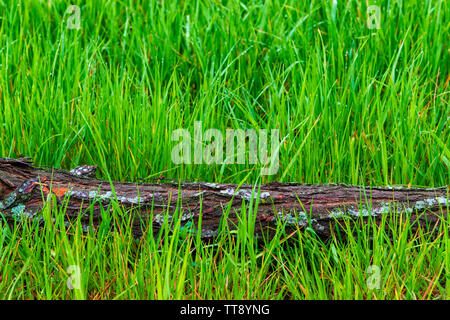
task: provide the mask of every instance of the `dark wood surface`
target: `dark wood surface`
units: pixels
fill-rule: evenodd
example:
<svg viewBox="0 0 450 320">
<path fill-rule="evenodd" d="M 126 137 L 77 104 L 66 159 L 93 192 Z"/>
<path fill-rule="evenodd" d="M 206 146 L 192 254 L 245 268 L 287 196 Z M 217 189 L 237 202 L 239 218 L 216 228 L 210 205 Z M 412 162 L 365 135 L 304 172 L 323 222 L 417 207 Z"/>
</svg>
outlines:
<svg viewBox="0 0 450 320">
<path fill-rule="evenodd" d="M 99 224 L 105 211 L 112 210 L 111 199 L 117 200 L 127 214 L 133 215 L 133 233 L 137 238 L 151 226 L 156 233 L 161 227 L 165 213 L 169 212 L 169 221 L 175 213 L 178 201 L 181 209 L 176 216 L 184 226 L 187 222 L 196 227 L 201 212 L 202 219 L 201 236 L 205 239 L 210 239 L 216 236 L 220 221 L 224 219 L 224 213 L 229 206 L 229 214 L 226 219 L 231 228 L 237 227 L 243 201 L 249 206 L 253 196 L 253 206 L 259 186 L 226 184 L 204 183 L 145 183 L 141 184 L 114 182 L 113 183 L 88 177 L 79 177 L 63 170 L 35 166 L 26 158 L 14 159 L 0 158 L 0 212 L 6 220 L 29 219 L 40 219 L 40 211 L 49 194 L 54 194 L 58 204 L 67 206 L 65 219 L 70 220 L 82 216 L 81 221 L 87 229 L 92 219 L 94 228 Z M 428 189 L 399 187 L 366 187 L 337 184 L 333 185 L 311 185 L 292 183 L 271 183 L 260 186 L 259 202 L 255 214 L 255 233 L 271 229 L 281 222 L 288 228 L 301 230 L 309 226 L 321 237 L 325 239 L 329 237 L 336 220 L 347 219 L 353 221 L 359 218 L 366 219 L 370 217 L 378 221 L 384 216 L 392 217 L 393 208 L 399 213 L 402 219 L 409 219 L 413 222 L 425 222 L 431 225 L 438 225 L 442 220 L 438 217 L 448 213 L 448 187 Z"/>
</svg>

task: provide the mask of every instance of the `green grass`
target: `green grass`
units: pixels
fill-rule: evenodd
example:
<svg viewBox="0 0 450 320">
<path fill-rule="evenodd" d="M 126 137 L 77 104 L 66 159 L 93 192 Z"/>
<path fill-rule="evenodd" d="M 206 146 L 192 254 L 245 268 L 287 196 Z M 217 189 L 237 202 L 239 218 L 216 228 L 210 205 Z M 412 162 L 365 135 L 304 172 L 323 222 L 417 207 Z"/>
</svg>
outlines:
<svg viewBox="0 0 450 320">
<path fill-rule="evenodd" d="M 399 184 L 425 186 L 450 185 L 449 72 L 450 7 L 446 0 L 420 1 L 194 1 L 15 1 L 0 1 L 0 157 L 31 156 L 36 163 L 68 169 L 78 164 L 98 164 L 101 178 L 128 181 L 161 176 L 198 181 L 246 183 L 278 181 L 313 183 L 338 182 L 369 185 Z M 450 298 L 448 276 L 450 267 L 448 230 L 445 222 L 438 238 L 432 238 L 427 230 L 412 235 L 409 225 L 392 225 L 389 232 L 379 229 L 371 242 L 369 232 L 375 225 L 360 226 L 359 237 L 324 244 L 308 232 L 296 233 L 288 244 L 281 229 L 275 239 L 261 246 L 250 235 L 251 221 L 244 221 L 235 240 L 226 229 L 216 245 L 206 246 L 181 230 L 159 242 L 149 235 L 140 241 L 132 240 L 125 225 L 122 233 L 107 233 L 106 226 L 95 235 L 73 230 L 66 236 L 59 213 L 48 208 L 43 213 L 48 221 L 42 230 L 3 227 L 0 237 L 0 298 L 188 298 L 192 299 L 223 298 L 307 298 L 415 299 Z M 259 165 L 175 165 L 171 160 L 171 131 L 183 127 L 193 133 L 194 121 L 202 121 L 204 130 L 215 127 L 224 133 L 226 129 L 280 129 L 280 169 L 276 175 L 260 177 Z M 366 5 L 377 4 L 381 10 L 381 30 L 366 28 Z M 68 5 L 77 3 L 81 10 L 81 30 L 67 29 Z M 66 285 L 69 265 L 79 265 L 82 273 L 81 289 L 70 290 Z M 368 289 L 369 265 L 380 267 L 381 289 Z M 118 205 L 113 215 L 121 213 Z"/>
</svg>

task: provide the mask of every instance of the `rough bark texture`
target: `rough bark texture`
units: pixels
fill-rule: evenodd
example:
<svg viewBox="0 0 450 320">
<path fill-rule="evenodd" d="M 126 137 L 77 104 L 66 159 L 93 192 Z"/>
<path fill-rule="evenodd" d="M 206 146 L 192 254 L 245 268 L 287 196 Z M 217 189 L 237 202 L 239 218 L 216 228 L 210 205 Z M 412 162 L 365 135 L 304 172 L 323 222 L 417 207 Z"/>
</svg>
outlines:
<svg viewBox="0 0 450 320">
<path fill-rule="evenodd" d="M 81 220 L 84 228 L 88 228 L 92 219 L 94 228 L 101 222 L 103 210 L 112 210 L 111 199 L 115 199 L 126 209 L 134 209 L 123 211 L 135 216 L 133 224 L 133 233 L 138 238 L 151 225 L 155 234 L 161 227 L 164 220 L 164 213 L 168 211 L 170 220 L 177 206 L 177 199 L 181 191 L 181 213 L 177 216 L 181 221 L 181 225 L 197 226 L 200 211 L 202 216 L 202 226 L 201 235 L 204 240 L 214 238 L 226 207 L 230 204 L 231 208 L 227 221 L 231 228 L 236 228 L 243 201 L 249 203 L 255 186 L 243 185 L 239 188 L 232 184 L 196 183 L 152 183 L 141 184 L 110 182 L 82 176 L 84 169 L 67 171 L 35 166 L 26 158 L 14 159 L 0 158 L 0 214 L 9 221 L 24 219 L 41 219 L 40 211 L 49 193 L 55 194 L 60 205 L 66 206 L 66 221 L 82 216 Z M 351 221 L 359 217 L 366 218 L 370 216 L 379 222 L 383 215 L 392 216 L 388 213 L 395 207 L 396 212 L 402 212 L 403 219 L 435 225 L 440 224 L 442 211 L 446 217 L 448 210 L 448 187 L 428 189 L 398 187 L 392 188 L 368 187 L 341 185 L 309 185 L 293 183 L 269 183 L 260 187 L 260 198 L 256 214 L 255 233 L 275 227 L 277 223 L 285 223 L 287 228 L 302 229 L 309 226 L 320 236 L 325 239 L 329 237 L 336 219 L 347 219 Z"/>
</svg>

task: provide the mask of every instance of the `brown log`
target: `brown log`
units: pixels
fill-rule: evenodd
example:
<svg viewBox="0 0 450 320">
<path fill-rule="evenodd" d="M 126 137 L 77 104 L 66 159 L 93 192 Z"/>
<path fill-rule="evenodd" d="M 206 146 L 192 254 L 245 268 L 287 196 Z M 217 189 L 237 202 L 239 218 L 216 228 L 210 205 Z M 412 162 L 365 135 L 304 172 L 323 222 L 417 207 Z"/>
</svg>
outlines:
<svg viewBox="0 0 450 320">
<path fill-rule="evenodd" d="M 133 209 L 123 211 L 136 217 L 133 221 L 133 233 L 137 238 L 151 226 L 154 234 L 159 230 L 164 222 L 164 213 L 170 221 L 177 207 L 177 200 L 180 195 L 180 209 L 177 218 L 183 226 L 190 221 L 196 227 L 201 214 L 201 238 L 210 239 L 216 236 L 221 220 L 226 220 L 232 229 L 236 228 L 243 203 L 255 202 L 254 190 L 258 191 L 258 186 L 208 183 L 146 183 L 140 184 L 103 181 L 93 178 L 75 176 L 67 171 L 51 168 L 43 168 L 34 165 L 26 158 L 14 159 L 0 158 L 0 214 L 9 221 L 25 218 L 42 219 L 40 212 L 49 194 L 54 194 L 59 204 L 66 206 L 65 217 L 68 221 L 82 215 L 81 220 L 84 228 L 99 226 L 105 210 L 112 210 L 111 201 L 116 201 L 125 209 Z M 437 225 L 448 213 L 448 187 L 434 188 L 380 187 L 367 187 L 338 184 L 314 185 L 291 183 L 271 183 L 260 186 L 259 201 L 255 217 L 255 232 L 259 233 L 264 230 L 270 230 L 280 223 L 289 228 L 300 230 L 310 226 L 320 237 L 325 239 L 329 237 L 337 219 L 355 220 L 359 217 L 365 219 L 372 218 L 379 222 L 383 216 L 391 216 L 392 211 L 401 212 L 401 216 L 415 222 L 423 222 Z M 229 205 L 229 215 L 224 219 L 224 213 Z"/>
</svg>

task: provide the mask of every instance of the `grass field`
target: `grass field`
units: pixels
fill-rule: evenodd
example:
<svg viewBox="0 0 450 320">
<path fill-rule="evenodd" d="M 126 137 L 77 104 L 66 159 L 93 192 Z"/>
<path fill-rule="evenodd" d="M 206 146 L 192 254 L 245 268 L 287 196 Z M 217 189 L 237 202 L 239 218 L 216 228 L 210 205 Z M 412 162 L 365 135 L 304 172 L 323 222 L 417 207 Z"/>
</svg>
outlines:
<svg viewBox="0 0 450 320">
<path fill-rule="evenodd" d="M 444 0 L 336 1 L 142 1 L 0 1 L 0 157 L 31 156 L 36 163 L 67 169 L 82 164 L 97 164 L 99 178 L 126 181 L 159 177 L 215 182 L 262 183 L 273 181 L 375 185 L 450 186 L 450 47 L 450 3 Z M 61 212 L 48 206 L 42 213 L 47 224 L 40 231 L 32 221 L 26 229 L 2 227 L 0 237 L 0 298 L 7 299 L 316 299 L 450 299 L 450 245 L 447 220 L 435 238 L 425 228 L 412 235 L 410 225 L 392 223 L 389 234 L 371 224 L 358 226 L 358 237 L 322 243 L 311 231 L 291 235 L 297 240 L 288 245 L 281 227 L 274 240 L 259 246 L 245 225 L 234 234 L 225 231 L 214 245 L 204 245 L 194 236 L 177 229 L 172 237 L 134 240 L 124 225 L 122 233 L 108 233 L 105 226 L 94 234 L 84 234 L 76 228 L 66 235 Z M 279 152 L 280 167 L 276 175 L 260 176 L 260 165 L 173 164 L 171 133 L 181 127 L 193 132 L 195 121 L 202 121 L 203 129 L 279 129 L 281 144 Z M 375 4 L 380 10 L 379 28 L 368 28 L 367 7 Z M 71 4 L 79 7 L 79 29 L 77 10 L 66 12 Z"/>
</svg>

